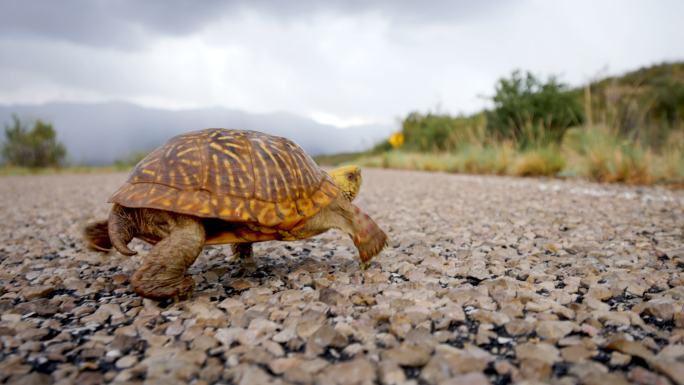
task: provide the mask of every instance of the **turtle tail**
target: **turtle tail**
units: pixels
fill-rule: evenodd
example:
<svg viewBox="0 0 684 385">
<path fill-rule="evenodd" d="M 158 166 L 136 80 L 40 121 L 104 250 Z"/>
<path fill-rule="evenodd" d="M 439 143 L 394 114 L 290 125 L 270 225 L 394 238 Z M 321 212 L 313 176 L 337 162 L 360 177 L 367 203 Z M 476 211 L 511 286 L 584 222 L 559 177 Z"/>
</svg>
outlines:
<svg viewBox="0 0 684 385">
<path fill-rule="evenodd" d="M 135 223 L 124 207 L 117 204 L 114 204 L 110 213 L 108 221 L 108 236 L 111 243 L 120 253 L 129 256 L 136 255 L 134 254 L 138 253 L 128 248 L 128 243 L 132 240 L 136 233 L 136 228 Z"/>
<path fill-rule="evenodd" d="M 106 220 L 96 221 L 85 226 L 83 230 L 83 237 L 88 247 L 92 250 L 104 252 L 109 252 L 113 247 L 108 234 L 108 221 Z"/>
</svg>

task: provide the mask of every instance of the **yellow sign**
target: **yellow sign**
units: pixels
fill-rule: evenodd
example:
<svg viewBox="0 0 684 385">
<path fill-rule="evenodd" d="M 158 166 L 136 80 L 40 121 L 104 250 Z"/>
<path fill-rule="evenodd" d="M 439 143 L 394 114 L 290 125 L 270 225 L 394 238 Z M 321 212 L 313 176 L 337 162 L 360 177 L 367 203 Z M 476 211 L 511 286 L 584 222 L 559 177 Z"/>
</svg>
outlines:
<svg viewBox="0 0 684 385">
<path fill-rule="evenodd" d="M 402 146 L 404 142 L 404 137 L 403 133 L 399 132 L 398 132 L 391 135 L 388 140 L 391 146 L 396 149 Z"/>
</svg>

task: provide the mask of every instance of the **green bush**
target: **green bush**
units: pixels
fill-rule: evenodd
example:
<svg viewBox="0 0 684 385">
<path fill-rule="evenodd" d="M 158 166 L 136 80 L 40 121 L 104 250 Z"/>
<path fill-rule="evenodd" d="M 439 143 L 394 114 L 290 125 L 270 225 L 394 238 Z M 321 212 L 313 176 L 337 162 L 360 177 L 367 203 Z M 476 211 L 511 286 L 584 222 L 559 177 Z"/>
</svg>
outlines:
<svg viewBox="0 0 684 385">
<path fill-rule="evenodd" d="M 558 144 L 567 128 L 584 123 L 584 117 L 580 99 L 566 86 L 552 77 L 544 83 L 528 72 L 524 74 L 516 70 L 509 78 L 500 79 L 496 86 L 493 110 L 468 116 L 452 116 L 447 114 L 410 112 L 402 122 L 402 132 L 405 138 L 405 149 L 411 151 L 432 152 L 459 151 L 471 145 L 481 145 L 510 140 L 522 149 L 550 144 Z"/>
<path fill-rule="evenodd" d="M 557 81 L 555 77 L 550 77 L 546 82 L 542 82 L 529 72 L 523 74 L 519 71 L 514 71 L 509 78 L 503 78 L 498 81 L 493 99 L 494 109 L 487 112 L 487 128 L 490 133 L 499 138 L 515 140 L 522 148 L 534 145 L 550 143 L 559 143 L 566 129 L 572 126 L 583 124 L 584 118 L 582 108 L 577 98 L 570 93 L 567 86 Z"/>
<path fill-rule="evenodd" d="M 30 129 L 14 115 L 12 125 L 5 125 L 5 141 L 2 147 L 2 155 L 6 163 L 13 166 L 17 166 L 33 168 L 60 166 L 66 156 L 66 150 L 63 144 L 57 141 L 57 134 L 51 123 L 45 122 L 38 119 Z"/>
<path fill-rule="evenodd" d="M 402 132 L 405 138 L 405 148 L 415 151 L 431 151 L 440 152 L 457 150 L 470 143 L 481 143 L 484 138 L 484 131 L 478 129 L 484 126 L 484 116 L 480 114 L 472 116 L 453 116 L 442 114 L 412 112 L 402 121 Z"/>
</svg>

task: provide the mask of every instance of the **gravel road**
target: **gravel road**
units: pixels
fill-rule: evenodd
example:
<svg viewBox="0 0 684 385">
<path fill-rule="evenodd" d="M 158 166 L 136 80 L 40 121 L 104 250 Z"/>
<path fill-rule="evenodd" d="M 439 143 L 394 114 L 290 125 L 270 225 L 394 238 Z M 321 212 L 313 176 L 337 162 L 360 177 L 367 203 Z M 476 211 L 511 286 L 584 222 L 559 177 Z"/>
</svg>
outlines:
<svg viewBox="0 0 684 385">
<path fill-rule="evenodd" d="M 85 251 L 80 239 L 80 228 L 87 222 L 107 215 L 106 197 L 126 178 L 124 174 L 1 177 L 0 187 L 0 383 L 23 384 L 216 384 L 506 384 L 519 382 L 573 384 L 684 384 L 684 191 L 597 185 L 584 182 L 453 175 L 398 171 L 364 170 L 364 184 L 358 202 L 389 233 L 391 244 L 366 271 L 359 271 L 352 241 L 335 231 L 305 241 L 259 244 L 255 249 L 258 270 L 243 274 L 227 247 L 207 247 L 190 271 L 198 284 L 192 300 L 176 303 L 159 303 L 141 298 L 130 291 L 128 279 L 142 258 Z M 135 241 L 132 246 L 144 255 L 149 246 Z"/>
</svg>

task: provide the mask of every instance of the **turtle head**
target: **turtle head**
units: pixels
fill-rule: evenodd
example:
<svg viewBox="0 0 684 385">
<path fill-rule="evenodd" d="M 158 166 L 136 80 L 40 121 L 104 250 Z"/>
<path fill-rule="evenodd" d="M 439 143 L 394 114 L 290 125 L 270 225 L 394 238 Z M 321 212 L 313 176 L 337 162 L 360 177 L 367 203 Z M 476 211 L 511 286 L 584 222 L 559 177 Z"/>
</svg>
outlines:
<svg viewBox="0 0 684 385">
<path fill-rule="evenodd" d="M 354 200 L 357 195 L 361 185 L 362 181 L 361 171 L 359 167 L 354 165 L 350 165 L 348 166 L 344 166 L 333 170 L 329 172 L 335 183 L 339 187 L 343 194 L 350 202 Z"/>
</svg>

